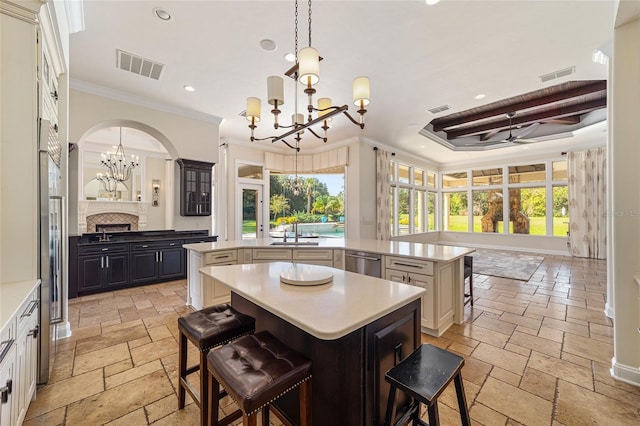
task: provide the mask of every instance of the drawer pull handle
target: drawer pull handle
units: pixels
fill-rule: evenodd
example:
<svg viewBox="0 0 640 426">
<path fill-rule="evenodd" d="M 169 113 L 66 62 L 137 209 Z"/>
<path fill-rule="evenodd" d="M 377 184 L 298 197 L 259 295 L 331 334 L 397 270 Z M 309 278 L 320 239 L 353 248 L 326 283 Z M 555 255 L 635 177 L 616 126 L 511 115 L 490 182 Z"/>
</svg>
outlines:
<svg viewBox="0 0 640 426">
<path fill-rule="evenodd" d="M 170 243 L 170 246 L 175 246 L 175 243 Z"/>
<path fill-rule="evenodd" d="M 38 337 L 39 333 L 39 327 L 37 324 L 36 327 L 28 332 L 28 335 L 33 337 L 35 339 Z"/>
<path fill-rule="evenodd" d="M 29 302 L 31 303 L 30 304 L 21 315 L 21 318 L 26 317 L 28 317 L 32 315 L 34 311 L 38 304 L 38 300 L 33 300 Z"/>
<path fill-rule="evenodd" d="M 394 348 L 394 366 L 395 366 L 403 359 L 402 354 L 402 343 L 398 343 Z"/>
<path fill-rule="evenodd" d="M 1 352 L 0 353 L 0 365 L 12 346 L 14 341 L 13 339 L 12 339 L 0 342 L 0 345 L 4 345 Z"/>
<path fill-rule="evenodd" d="M 12 381 L 10 378 L 6 383 L 4 387 L 0 388 L 1 396 L 0 400 L 1 400 L 2 405 L 3 404 L 8 402 L 8 395 L 12 393 Z"/>
<path fill-rule="evenodd" d="M 146 245 L 142 245 L 142 248 L 147 248 L 150 246 Z"/>
<path fill-rule="evenodd" d="M 367 256 L 358 256 L 347 253 L 346 252 L 345 257 L 349 257 L 359 259 L 369 260 L 374 261 L 378 261 L 381 259 L 379 258 Z"/>
<path fill-rule="evenodd" d="M 425 268 L 424 267 L 420 265 L 416 265 L 404 263 L 396 262 L 394 260 L 393 264 L 395 265 L 414 268 L 421 269 Z"/>
<path fill-rule="evenodd" d="M 220 256 L 216 256 L 215 259 L 224 259 L 230 257 L 229 255 L 218 255 Z"/>
<path fill-rule="evenodd" d="M 109 248 L 102 248 L 101 250 L 104 252 L 109 250 Z"/>
</svg>

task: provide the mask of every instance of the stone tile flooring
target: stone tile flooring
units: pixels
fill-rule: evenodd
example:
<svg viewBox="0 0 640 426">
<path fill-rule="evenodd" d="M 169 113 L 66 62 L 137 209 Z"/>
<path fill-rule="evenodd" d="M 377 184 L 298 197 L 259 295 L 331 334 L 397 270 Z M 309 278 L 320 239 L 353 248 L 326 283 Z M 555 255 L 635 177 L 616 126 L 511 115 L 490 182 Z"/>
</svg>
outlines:
<svg viewBox="0 0 640 426">
<path fill-rule="evenodd" d="M 465 306 L 465 323 L 451 327 L 440 339 L 425 335 L 422 340 L 463 355 L 467 359 L 462 374 L 473 424 L 494 425 L 576 425 L 591 424 L 622 425 L 640 424 L 640 388 L 613 380 L 608 373 L 613 354 L 611 321 L 603 313 L 606 291 L 605 262 L 560 256 L 547 256 L 529 281 L 523 282 L 481 275 L 474 275 L 475 307 Z M 25 425 L 194 425 L 198 424 L 198 408 L 189 399 L 185 410 L 177 410 L 177 317 L 191 311 L 185 304 L 185 280 L 160 284 L 72 299 L 69 308 L 73 336 L 60 342 L 50 383 L 38 389 L 37 398 L 30 406 Z M 439 399 L 441 424 L 460 424 L 454 388 L 450 386 Z M 224 401 L 222 411 L 233 409 L 229 401 Z"/>
</svg>

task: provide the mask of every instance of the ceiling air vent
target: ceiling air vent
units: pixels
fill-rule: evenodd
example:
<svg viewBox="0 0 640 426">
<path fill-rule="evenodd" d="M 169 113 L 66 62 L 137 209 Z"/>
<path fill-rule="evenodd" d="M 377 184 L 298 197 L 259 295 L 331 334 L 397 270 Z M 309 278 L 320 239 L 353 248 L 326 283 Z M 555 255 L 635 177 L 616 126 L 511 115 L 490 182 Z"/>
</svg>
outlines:
<svg viewBox="0 0 640 426">
<path fill-rule="evenodd" d="M 131 72 L 138 75 L 151 78 L 155 80 L 159 80 L 165 66 L 159 63 L 133 54 L 117 49 L 117 67 L 122 70 Z"/>
<path fill-rule="evenodd" d="M 540 79 L 543 83 L 551 80 L 567 76 L 572 74 L 575 73 L 575 66 L 574 66 L 560 70 L 547 74 L 539 76 Z"/>
<path fill-rule="evenodd" d="M 452 108 L 448 105 L 442 105 L 428 110 L 430 113 L 435 114 L 451 109 Z"/>
</svg>

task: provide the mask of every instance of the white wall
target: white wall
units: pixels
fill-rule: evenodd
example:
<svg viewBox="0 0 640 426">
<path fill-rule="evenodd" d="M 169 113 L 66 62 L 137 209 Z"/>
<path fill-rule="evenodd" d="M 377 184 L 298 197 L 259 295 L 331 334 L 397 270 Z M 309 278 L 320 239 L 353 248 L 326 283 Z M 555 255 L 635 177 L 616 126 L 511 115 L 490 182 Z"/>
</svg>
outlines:
<svg viewBox="0 0 640 426">
<path fill-rule="evenodd" d="M 26 13 L 31 6 L 30 22 L 12 17 L 4 13 L 0 14 L 0 61 L 2 65 L 0 72 L 1 101 L 0 109 L 0 283 L 33 280 L 37 278 L 39 257 L 38 246 L 38 174 L 37 119 L 36 33 L 35 14 L 41 6 L 37 1 L 23 3 Z"/>
<path fill-rule="evenodd" d="M 147 230 L 159 230 L 166 229 L 165 224 L 165 208 L 167 200 L 167 180 L 165 177 L 165 159 L 148 157 L 145 162 L 145 172 L 146 178 L 142 185 L 144 193 L 143 199 L 150 204 L 147 213 Z M 156 208 L 152 204 L 152 179 L 160 180 L 159 204 Z"/>
<path fill-rule="evenodd" d="M 640 130 L 640 77 L 640 51 L 638 43 L 640 39 L 640 20 L 636 9 L 635 20 L 618 26 L 614 31 L 613 56 L 611 87 L 611 133 L 608 164 L 611 176 L 609 206 L 609 217 L 612 233 L 609 237 L 608 256 L 608 273 L 609 285 L 613 287 L 614 356 L 612 372 L 614 376 L 640 386 L 640 335 L 637 330 L 640 325 L 640 288 L 633 279 L 640 274 L 640 201 L 638 186 L 640 182 L 640 146 L 639 142 Z M 618 19 L 624 11 L 625 6 L 632 7 L 631 2 L 620 2 Z"/>
<path fill-rule="evenodd" d="M 375 153 L 372 145 L 358 141 L 349 145 L 349 163 L 345 175 L 345 204 L 346 208 L 345 227 L 346 237 L 352 239 L 376 239 L 376 170 Z"/>
<path fill-rule="evenodd" d="M 82 143 L 84 137 L 103 127 L 109 127 L 118 123 L 127 123 L 152 135 L 164 145 L 172 159 L 182 158 L 217 163 L 218 159 L 219 131 L 220 120 L 216 117 L 211 116 L 209 121 L 171 113 L 110 97 L 103 96 L 72 89 L 70 93 L 70 143 Z M 174 188 L 169 188 L 165 185 L 162 191 L 172 191 L 174 196 L 172 227 L 177 230 L 204 229 L 211 231 L 211 217 L 180 217 L 179 168 L 176 162 L 174 169 Z M 76 214 L 69 214 L 69 224 L 70 234 L 77 234 L 78 225 Z M 154 217 L 150 228 L 163 229 L 166 218 Z M 77 196 L 70 200 L 70 210 L 77 210 Z M 162 211 L 166 209 L 149 207 L 150 212 Z M 150 186 L 151 177 L 147 171 L 147 182 L 143 183 Z M 82 193 L 76 188 L 69 193 Z M 77 180 L 70 183 L 71 187 L 77 185 Z M 150 191 L 146 201 L 150 201 Z M 158 176 L 165 176 L 164 172 Z M 161 200 L 168 198 L 161 196 Z"/>
</svg>

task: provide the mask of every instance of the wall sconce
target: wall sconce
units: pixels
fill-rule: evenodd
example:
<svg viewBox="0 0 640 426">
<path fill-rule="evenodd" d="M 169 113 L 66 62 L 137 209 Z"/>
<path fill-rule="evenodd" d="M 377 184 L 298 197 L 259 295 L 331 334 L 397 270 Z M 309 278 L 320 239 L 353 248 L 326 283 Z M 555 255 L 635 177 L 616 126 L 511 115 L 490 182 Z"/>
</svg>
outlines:
<svg viewBox="0 0 640 426">
<path fill-rule="evenodd" d="M 153 179 L 152 182 L 152 206 L 157 207 L 159 206 L 159 200 L 160 180 L 158 179 Z"/>
</svg>

